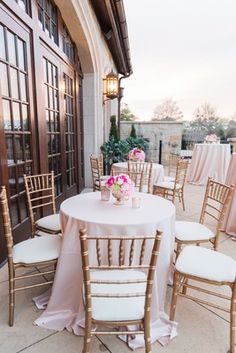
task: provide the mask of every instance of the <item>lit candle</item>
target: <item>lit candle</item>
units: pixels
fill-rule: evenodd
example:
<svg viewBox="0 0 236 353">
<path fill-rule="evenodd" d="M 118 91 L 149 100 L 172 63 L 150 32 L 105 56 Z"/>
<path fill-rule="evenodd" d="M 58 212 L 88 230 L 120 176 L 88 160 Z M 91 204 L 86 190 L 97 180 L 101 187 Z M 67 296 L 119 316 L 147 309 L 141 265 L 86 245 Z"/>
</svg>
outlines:
<svg viewBox="0 0 236 353">
<path fill-rule="evenodd" d="M 132 208 L 139 208 L 140 206 L 141 198 L 139 197 L 132 197 Z"/>
</svg>

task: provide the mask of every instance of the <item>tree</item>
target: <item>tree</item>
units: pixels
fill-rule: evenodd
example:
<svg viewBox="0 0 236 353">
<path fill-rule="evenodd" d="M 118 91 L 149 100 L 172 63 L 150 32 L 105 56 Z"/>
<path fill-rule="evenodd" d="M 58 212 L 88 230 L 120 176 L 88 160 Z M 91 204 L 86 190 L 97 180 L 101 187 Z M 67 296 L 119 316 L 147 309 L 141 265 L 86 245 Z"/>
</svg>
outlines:
<svg viewBox="0 0 236 353">
<path fill-rule="evenodd" d="M 132 124 L 131 133 L 130 132 L 130 137 L 136 138 L 137 137 L 136 134 L 136 128 L 135 130 L 134 124 Z"/>
<path fill-rule="evenodd" d="M 193 115 L 193 120 L 197 123 L 203 124 L 203 125 L 211 123 L 213 123 L 218 120 L 218 119 L 215 108 L 208 103 L 205 103 L 196 109 Z"/>
<path fill-rule="evenodd" d="M 183 116 L 183 114 L 181 110 L 179 108 L 176 102 L 171 98 L 166 98 L 156 107 L 154 111 L 154 115 L 152 119 L 152 121 L 178 121 L 182 120 Z"/>
<path fill-rule="evenodd" d="M 219 118 L 216 111 L 214 107 L 208 103 L 204 103 L 194 111 L 193 118 L 193 119 L 190 124 L 189 128 L 194 130 L 200 135 L 204 137 L 208 134 L 215 134 L 223 140 L 225 140 L 226 137 L 225 124 L 224 120 Z"/>
<path fill-rule="evenodd" d="M 110 128 L 109 138 L 113 137 L 115 141 L 118 141 L 119 140 L 118 135 L 118 131 L 116 121 L 116 116 L 114 115 L 113 114 L 110 118 L 111 125 Z"/>
<path fill-rule="evenodd" d="M 135 116 L 131 111 L 127 103 L 122 103 L 120 118 L 121 121 L 132 121 L 137 120 L 137 116 L 136 118 Z"/>
<path fill-rule="evenodd" d="M 226 131 L 226 137 L 229 138 L 236 137 L 236 119 L 234 117 L 236 116 L 234 115 L 228 123 L 228 125 Z"/>
</svg>

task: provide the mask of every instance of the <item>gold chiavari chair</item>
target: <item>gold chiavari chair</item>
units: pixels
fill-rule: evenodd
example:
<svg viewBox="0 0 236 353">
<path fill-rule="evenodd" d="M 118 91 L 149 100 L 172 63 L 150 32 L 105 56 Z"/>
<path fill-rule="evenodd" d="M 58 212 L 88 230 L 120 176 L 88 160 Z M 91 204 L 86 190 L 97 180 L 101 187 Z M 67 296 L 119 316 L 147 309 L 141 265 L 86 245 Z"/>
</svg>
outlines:
<svg viewBox="0 0 236 353">
<path fill-rule="evenodd" d="M 175 202 L 175 198 L 178 197 L 180 203 L 181 201 L 183 209 L 184 211 L 185 209 L 184 196 L 184 188 L 186 176 L 188 165 L 188 161 L 183 159 L 179 159 L 177 163 L 177 165 L 175 177 L 174 181 L 165 181 L 157 182 L 159 183 L 153 185 L 153 193 L 154 195 L 158 195 L 170 200 L 174 203 Z"/>
<path fill-rule="evenodd" d="M 61 233 L 61 229 L 59 215 L 56 211 L 55 199 L 54 176 L 53 170 L 51 173 L 35 175 L 24 175 L 25 186 L 30 217 L 32 232 L 33 235 L 36 231 L 40 231 L 52 234 L 57 234 Z M 43 209 L 47 209 L 47 213 L 48 212 L 52 213 L 46 216 L 36 219 L 37 211 L 41 213 Z"/>
<path fill-rule="evenodd" d="M 145 353 L 151 353 L 150 334 L 150 312 L 153 284 L 161 238 L 161 234 L 158 230 L 155 236 L 140 237 L 120 236 L 116 237 L 102 236 L 97 237 L 87 236 L 86 229 L 80 230 L 80 238 L 82 261 L 84 284 L 85 318 L 85 328 L 84 345 L 82 353 L 88 353 L 90 348 L 91 336 L 95 334 L 113 334 L 117 335 L 117 331 L 92 331 L 92 325 L 117 327 L 133 325 L 139 325 L 140 330 L 122 331 L 122 334 L 144 334 L 145 344 Z M 147 243 L 151 241 L 153 243 L 150 255 L 150 261 L 146 262 L 147 255 Z M 96 254 L 96 260 L 89 253 Z M 118 250 L 118 254 L 113 253 L 113 249 Z"/>
<path fill-rule="evenodd" d="M 150 160 L 150 162 L 133 162 L 129 160 L 128 161 L 128 171 L 131 172 L 139 173 L 142 172 L 143 174 L 143 185 L 142 190 L 143 192 L 147 191 L 149 193 L 153 192 L 152 191 L 152 172 L 153 164 Z"/>
<path fill-rule="evenodd" d="M 37 236 L 13 245 L 13 240 L 10 217 L 5 187 L 1 187 L 0 198 L 0 202 L 2 214 L 4 234 L 7 248 L 8 267 L 9 277 L 9 326 L 13 326 L 14 320 L 15 297 L 15 293 L 22 290 L 47 285 L 53 283 L 53 280 L 47 280 L 46 276 L 50 275 L 54 273 L 61 246 L 61 235 L 50 236 L 52 235 L 46 235 L 42 237 Z M 35 268 L 35 270 L 25 274 L 16 275 L 17 270 L 23 268 Z M 41 275 L 42 281 L 25 286 L 24 281 L 31 279 L 40 278 Z M 15 286 L 19 281 L 23 281 L 22 286 Z M 49 269 L 51 265 L 54 269 Z"/>
<path fill-rule="evenodd" d="M 122 174 L 128 175 L 130 178 L 134 183 L 135 190 L 139 192 L 142 192 L 143 188 L 143 184 L 144 180 L 143 172 L 133 172 L 112 167 L 111 171 L 112 175 L 112 176 L 116 176 Z"/>
<path fill-rule="evenodd" d="M 220 231 L 224 218 L 226 212 L 231 200 L 233 192 L 233 187 L 217 182 L 210 178 L 208 178 L 200 217 L 199 222 L 181 221 L 176 221 L 175 234 L 175 240 L 177 244 L 177 258 L 179 254 L 183 245 L 197 244 L 206 243 L 210 242 L 215 250 L 217 250 L 219 241 Z M 208 228 L 204 223 L 210 220 L 214 220 L 214 231 Z"/>
<path fill-rule="evenodd" d="M 229 257 L 216 251 L 202 247 L 189 245 L 184 248 L 177 259 L 175 266 L 174 282 L 170 313 L 170 320 L 174 320 L 178 296 L 189 299 L 201 304 L 201 308 L 209 309 L 207 306 L 230 313 L 230 349 L 228 353 L 235 353 L 235 333 L 236 327 L 235 323 L 236 309 L 236 261 Z M 231 295 L 229 296 L 222 292 L 217 288 L 222 286 L 228 286 L 231 291 Z M 222 304 L 219 305 L 218 301 L 213 303 L 213 296 L 222 299 Z M 187 292 L 187 288 L 191 289 L 191 296 Z M 203 293 L 207 298 L 207 300 L 201 298 Z M 225 306 L 227 300 L 231 305 Z M 200 296 L 196 293 L 200 292 Z M 214 324 L 212 321 L 212 328 Z"/>
<path fill-rule="evenodd" d="M 101 154 L 96 155 L 92 154 L 90 156 L 90 162 L 92 175 L 93 187 L 93 191 L 99 190 L 100 191 L 102 186 L 104 186 L 106 181 L 109 177 L 109 176 L 104 175 L 103 160 L 103 155 Z"/>
<path fill-rule="evenodd" d="M 179 154 L 174 153 L 170 153 L 169 155 L 168 162 L 168 175 L 164 177 L 164 181 L 170 181 L 174 182 L 175 180 L 176 171 L 178 162 L 178 160 L 182 158 Z"/>
</svg>

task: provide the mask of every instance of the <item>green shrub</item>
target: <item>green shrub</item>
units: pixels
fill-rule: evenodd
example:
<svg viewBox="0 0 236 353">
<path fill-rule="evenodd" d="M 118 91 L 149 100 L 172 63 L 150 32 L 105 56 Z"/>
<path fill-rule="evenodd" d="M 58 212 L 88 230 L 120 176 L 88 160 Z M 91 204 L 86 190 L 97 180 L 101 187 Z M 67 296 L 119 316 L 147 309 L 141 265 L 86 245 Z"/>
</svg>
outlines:
<svg viewBox="0 0 236 353">
<path fill-rule="evenodd" d="M 129 137 L 126 140 L 130 147 L 129 151 L 130 150 L 136 147 L 137 147 L 141 149 L 146 153 L 148 151 L 149 145 L 149 140 L 145 138 L 141 137 L 135 137 L 137 138 Z"/>
<path fill-rule="evenodd" d="M 138 137 L 134 138 L 130 137 L 126 139 L 116 141 L 113 136 L 111 136 L 108 141 L 105 142 L 101 147 L 101 152 L 103 153 L 105 168 L 105 172 L 106 174 L 110 174 L 111 167 L 113 163 L 122 162 L 123 162 L 127 160 L 129 151 L 135 147 L 141 148 L 145 151 L 143 152 L 147 152 L 149 144 L 148 140 L 142 137 Z"/>
</svg>

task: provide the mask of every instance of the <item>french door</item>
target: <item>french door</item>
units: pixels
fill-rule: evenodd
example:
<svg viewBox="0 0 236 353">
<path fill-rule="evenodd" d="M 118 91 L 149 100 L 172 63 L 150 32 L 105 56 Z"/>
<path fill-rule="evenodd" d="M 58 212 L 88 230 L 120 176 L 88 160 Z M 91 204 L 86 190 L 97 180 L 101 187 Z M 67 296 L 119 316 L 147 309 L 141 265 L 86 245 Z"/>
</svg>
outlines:
<svg viewBox="0 0 236 353">
<path fill-rule="evenodd" d="M 24 174 L 40 174 L 54 170 L 57 208 L 64 199 L 77 193 L 82 189 L 84 184 L 83 161 L 83 129 L 82 106 L 82 75 L 77 52 L 68 32 L 64 33 L 66 27 L 55 5 L 47 7 L 48 2 L 33 1 L 24 3 L 31 4 L 22 12 L 22 2 L 7 1 L 8 7 L 0 0 L 0 185 L 6 185 L 9 202 L 14 239 L 14 243 L 27 238 L 30 233 L 30 228 L 23 177 Z M 6 256 L 4 237 L 0 237 L 0 264 Z M 51 15 L 51 30 L 47 32 L 48 15 Z M 2 225 L 0 216 L 0 232 L 2 235 Z M 54 29 L 54 22 L 58 24 Z M 42 8 L 43 3 L 46 7 Z"/>
<path fill-rule="evenodd" d="M 35 129 L 32 81 L 31 50 L 30 35 L 29 31 L 10 16 L 0 7 L 0 94 L 2 99 L 0 99 L 0 139 L 1 143 L 0 152 L 1 157 L 0 170 L 0 181 L 1 185 L 6 185 L 10 203 L 10 209 L 14 233 L 16 242 L 25 238 L 30 228 L 28 218 L 23 176 L 24 173 L 31 174 L 34 169 L 33 161 L 36 161 L 36 149 L 33 148 L 32 141 L 35 140 Z M 3 243 L 1 240 L 0 245 L 0 252 L 1 256 L 0 261 L 4 254 Z"/>
<path fill-rule="evenodd" d="M 78 189 L 77 184 L 78 175 L 77 168 L 78 162 L 77 160 L 78 152 L 77 136 L 78 126 L 75 95 L 75 71 L 68 65 L 61 60 L 56 54 L 52 53 L 50 49 L 45 47 L 42 43 L 43 80 L 42 84 L 44 91 L 44 110 L 43 114 L 45 118 L 47 154 L 47 165 L 46 167 L 49 171 L 54 170 L 57 203 L 60 204 L 63 199 L 76 193 Z M 43 155 L 45 155 L 45 145 L 40 144 L 39 147 Z"/>
</svg>

